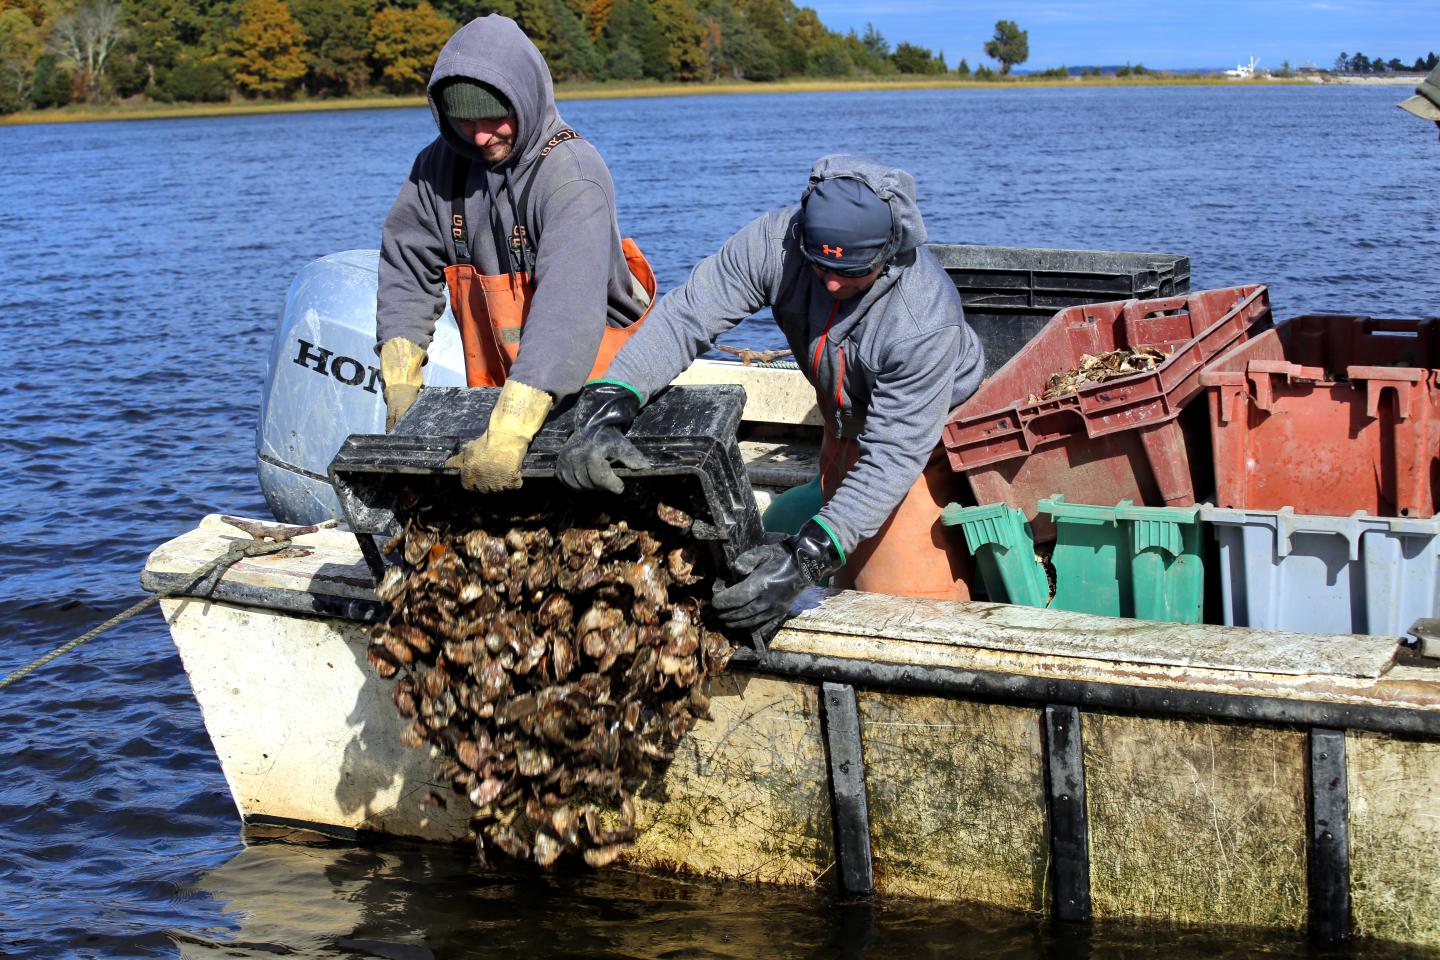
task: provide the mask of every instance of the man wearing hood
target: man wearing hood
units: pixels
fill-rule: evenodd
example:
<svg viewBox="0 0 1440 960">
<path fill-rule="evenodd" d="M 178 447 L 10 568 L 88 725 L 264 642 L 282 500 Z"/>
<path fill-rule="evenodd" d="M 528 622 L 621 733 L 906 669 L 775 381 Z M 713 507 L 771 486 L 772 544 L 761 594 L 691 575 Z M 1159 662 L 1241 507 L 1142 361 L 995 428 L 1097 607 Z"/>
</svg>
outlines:
<svg viewBox="0 0 1440 960">
<path fill-rule="evenodd" d="M 560 480 L 577 489 L 622 490 L 610 462 L 641 468 L 646 461 L 624 435 L 645 402 L 681 372 L 723 332 L 768 305 L 815 393 L 826 424 L 820 462 L 823 505 L 795 534 L 742 555 L 735 566 L 746 579 L 716 595 L 714 605 L 731 626 L 768 631 L 782 619 L 799 592 L 835 573 L 837 585 L 907 595 L 968 600 L 965 552 L 938 528 L 940 508 L 955 496 L 955 477 L 937 446 L 946 413 L 973 394 L 983 374 L 983 348 L 965 321 L 957 289 L 929 249 L 909 173 L 854 157 L 826 156 L 815 163 L 801 203 L 760 216 L 696 266 L 686 283 L 661 299 L 645 326 L 618 355 L 603 379 L 588 382 L 576 405 L 576 431 L 560 455 Z"/>
<path fill-rule="evenodd" d="M 1417 87 L 1415 95 L 1401 102 L 1398 106 L 1422 119 L 1434 122 L 1440 129 L 1440 66 L 1436 66 Z"/>
<path fill-rule="evenodd" d="M 654 275 L 633 242 L 619 235 L 612 178 L 596 149 L 567 126 L 556 110 L 550 73 L 540 53 L 512 19 L 493 14 L 470 22 L 449 39 L 438 58 L 426 91 L 440 135 L 421 151 L 384 224 L 379 272 L 377 331 L 389 431 L 415 400 L 422 385 L 422 365 L 447 293 L 462 337 L 468 386 L 503 386 L 484 433 L 451 459 L 467 488 L 488 491 L 520 487 L 520 464 L 553 403 L 579 390 L 586 380 L 599 376 L 626 338 L 638 328 L 654 295 Z"/>
</svg>

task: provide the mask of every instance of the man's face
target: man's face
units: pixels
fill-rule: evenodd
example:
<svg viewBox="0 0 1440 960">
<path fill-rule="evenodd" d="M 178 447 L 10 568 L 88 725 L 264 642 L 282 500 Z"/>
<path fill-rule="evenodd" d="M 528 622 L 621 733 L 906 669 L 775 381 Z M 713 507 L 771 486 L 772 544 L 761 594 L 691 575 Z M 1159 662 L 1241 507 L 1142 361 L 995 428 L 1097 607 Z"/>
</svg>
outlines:
<svg viewBox="0 0 1440 960">
<path fill-rule="evenodd" d="M 485 162 L 492 165 L 503 161 L 511 152 L 514 146 L 517 126 L 517 117 L 513 113 L 502 118 L 494 119 L 456 120 L 455 124 L 462 137 L 479 150 Z"/>
<path fill-rule="evenodd" d="M 871 287 L 884 269 L 884 263 L 878 265 L 867 274 L 857 277 L 846 277 L 832 271 L 826 270 L 812 263 L 811 268 L 823 284 L 828 294 L 836 300 L 845 301 L 863 293 Z"/>
</svg>

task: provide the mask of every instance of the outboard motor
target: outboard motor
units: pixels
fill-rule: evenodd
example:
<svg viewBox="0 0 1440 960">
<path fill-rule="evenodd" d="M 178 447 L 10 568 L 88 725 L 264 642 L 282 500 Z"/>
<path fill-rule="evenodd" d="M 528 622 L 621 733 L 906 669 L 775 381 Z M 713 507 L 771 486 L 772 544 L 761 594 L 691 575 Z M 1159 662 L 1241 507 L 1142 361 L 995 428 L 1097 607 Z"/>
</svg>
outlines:
<svg viewBox="0 0 1440 960">
<path fill-rule="evenodd" d="M 329 255 L 306 265 L 292 283 L 280 324 L 273 341 L 257 431 L 258 472 L 262 491 L 277 521 L 307 525 L 343 515 L 327 474 L 330 463 L 349 434 L 384 434 L 385 414 L 375 337 L 378 250 L 352 250 Z M 448 305 L 437 326 L 423 377 L 427 386 L 465 386 L 462 346 Z"/>
</svg>

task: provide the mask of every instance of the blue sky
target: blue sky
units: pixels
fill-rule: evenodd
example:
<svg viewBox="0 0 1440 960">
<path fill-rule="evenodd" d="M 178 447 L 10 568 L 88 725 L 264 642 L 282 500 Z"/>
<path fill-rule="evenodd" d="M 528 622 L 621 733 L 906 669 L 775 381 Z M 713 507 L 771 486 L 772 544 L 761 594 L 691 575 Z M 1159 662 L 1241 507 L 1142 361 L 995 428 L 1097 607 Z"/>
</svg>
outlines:
<svg viewBox="0 0 1440 960">
<path fill-rule="evenodd" d="M 996 20 L 1010 19 L 1029 32 L 1030 59 L 1023 68 L 1140 63 L 1156 68 L 1225 67 L 1257 57 L 1263 67 L 1279 67 L 1284 59 L 1296 66 L 1307 60 L 1329 67 L 1341 51 L 1412 61 L 1433 49 L 1440 54 L 1440 0 L 1395 0 L 1387 3 L 1358 0 L 1099 0 L 1012 0 L 965 2 L 938 0 L 796 0 L 799 5 L 811 5 L 830 29 L 863 33 L 866 22 L 873 22 L 891 43 L 907 41 L 943 51 L 951 68 L 964 56 L 973 67 L 985 61 L 982 44 L 991 38 Z"/>
</svg>

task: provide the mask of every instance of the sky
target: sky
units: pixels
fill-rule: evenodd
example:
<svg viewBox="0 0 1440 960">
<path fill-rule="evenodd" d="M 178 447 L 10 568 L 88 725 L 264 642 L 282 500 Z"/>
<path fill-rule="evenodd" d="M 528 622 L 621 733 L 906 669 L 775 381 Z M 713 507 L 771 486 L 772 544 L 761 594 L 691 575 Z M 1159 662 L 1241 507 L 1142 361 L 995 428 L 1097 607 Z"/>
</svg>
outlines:
<svg viewBox="0 0 1440 960">
<path fill-rule="evenodd" d="M 1297 67 L 1307 61 L 1328 68 L 1342 51 L 1411 62 L 1433 50 L 1440 54 L 1440 0 L 1180 0 L 909 0 L 797 0 L 797 5 L 813 7 L 828 28 L 842 32 L 853 29 L 862 36 L 867 22 L 873 22 L 892 45 L 905 40 L 943 53 L 952 69 L 965 56 L 972 68 L 987 62 L 982 45 L 993 36 L 995 21 L 1009 18 L 1029 33 L 1030 57 L 1021 70 L 1066 66 L 1141 64 L 1155 68 L 1228 68 L 1256 57 L 1262 67 L 1279 68 L 1285 60 Z"/>
</svg>

